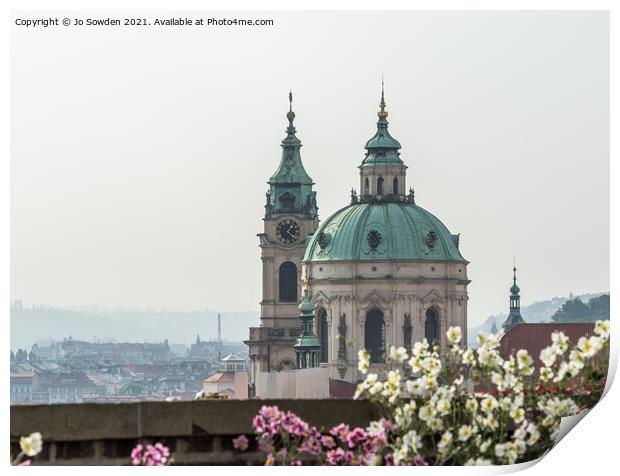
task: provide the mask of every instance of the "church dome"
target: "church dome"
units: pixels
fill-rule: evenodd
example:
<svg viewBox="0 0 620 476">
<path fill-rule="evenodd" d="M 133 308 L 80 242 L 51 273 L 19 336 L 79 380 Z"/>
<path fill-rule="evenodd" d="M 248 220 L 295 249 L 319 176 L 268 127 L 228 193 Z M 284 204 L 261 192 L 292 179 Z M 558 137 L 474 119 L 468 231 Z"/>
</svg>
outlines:
<svg viewBox="0 0 620 476">
<path fill-rule="evenodd" d="M 310 238 L 303 261 L 307 262 L 328 261 L 351 261 L 416 260 L 466 262 L 460 253 L 458 247 L 459 235 L 453 235 L 439 219 L 424 209 L 413 203 L 374 203 L 353 204 L 341 209 L 324 221 L 320 227 Z"/>
</svg>

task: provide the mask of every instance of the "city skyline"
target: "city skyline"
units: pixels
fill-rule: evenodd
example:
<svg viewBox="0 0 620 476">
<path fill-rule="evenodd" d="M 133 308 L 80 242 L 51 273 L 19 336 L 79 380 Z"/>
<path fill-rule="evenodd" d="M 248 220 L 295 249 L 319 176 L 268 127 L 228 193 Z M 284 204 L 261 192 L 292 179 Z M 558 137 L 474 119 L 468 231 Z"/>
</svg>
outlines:
<svg viewBox="0 0 620 476">
<path fill-rule="evenodd" d="M 472 325 L 507 308 L 513 256 L 517 257 L 523 304 L 557 296 L 609 290 L 608 27 L 605 15 L 491 13 L 454 13 L 356 14 L 345 39 L 338 35 L 339 14 L 276 14 L 276 29 L 255 39 L 250 31 L 238 34 L 258 43 L 246 51 L 236 43 L 224 58 L 211 44 L 191 44 L 183 54 L 165 46 L 166 36 L 153 30 L 142 40 L 133 31 L 125 55 L 117 47 L 83 58 L 81 80 L 72 79 L 72 61 L 103 40 L 98 32 L 89 32 L 77 45 L 68 33 L 34 32 L 14 42 L 13 94 L 14 150 L 11 175 L 11 299 L 55 305 L 96 305 L 184 309 L 259 310 L 260 272 L 256 233 L 260 232 L 265 180 L 276 167 L 284 132 L 288 90 L 294 88 L 296 119 L 304 163 L 316 183 L 320 220 L 349 202 L 342 189 L 357 186 L 356 168 L 374 122 L 381 71 L 385 76 L 391 128 L 403 145 L 403 156 L 418 203 L 440 216 L 454 233 L 461 233 L 463 255 L 470 259 L 469 321 Z M 384 44 L 409 44 L 413 61 L 392 50 L 377 56 L 376 71 L 368 71 L 364 57 L 382 48 L 362 35 L 378 18 L 384 22 Z M 327 28 L 324 39 L 285 41 L 305 22 L 321 20 Z M 158 69 L 161 61 L 146 50 L 147 45 L 184 73 Z M 39 72 L 49 60 L 61 65 L 43 83 Z M 360 43 L 344 66 L 338 65 L 351 40 Z M 123 82 L 111 76 L 119 66 L 104 70 L 114 60 L 128 74 Z M 294 69 L 279 64 L 283 49 L 289 53 Z M 261 66 L 270 70 L 247 80 L 245 74 Z M 252 50 L 263 47 L 264 57 L 252 58 Z M 130 62 L 137 54 L 143 72 Z M 40 50 L 42 33 L 50 49 Z M 531 36 L 520 37 L 524 27 Z M 440 31 L 451 32 L 438 40 Z"/>
</svg>

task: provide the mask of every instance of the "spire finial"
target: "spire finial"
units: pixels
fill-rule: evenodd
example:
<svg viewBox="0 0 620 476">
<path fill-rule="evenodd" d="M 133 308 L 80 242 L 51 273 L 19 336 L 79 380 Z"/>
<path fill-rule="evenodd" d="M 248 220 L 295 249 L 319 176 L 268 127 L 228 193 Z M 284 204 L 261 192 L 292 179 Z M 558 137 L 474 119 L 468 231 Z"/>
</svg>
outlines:
<svg viewBox="0 0 620 476">
<path fill-rule="evenodd" d="M 513 280 L 516 285 L 516 260 L 514 256 L 513 257 Z"/>
<path fill-rule="evenodd" d="M 383 73 L 382 76 L 381 86 L 382 85 L 381 91 L 381 95 L 380 110 L 378 113 L 378 117 L 381 119 L 386 119 L 388 115 L 388 113 L 385 109 L 386 103 L 385 105 L 384 94 L 384 84 Z"/>
<path fill-rule="evenodd" d="M 289 126 L 292 127 L 295 116 L 295 114 L 292 109 L 292 102 L 293 98 L 292 91 L 291 89 L 289 92 L 289 111 L 287 114 L 287 118 L 289 121 Z"/>
</svg>

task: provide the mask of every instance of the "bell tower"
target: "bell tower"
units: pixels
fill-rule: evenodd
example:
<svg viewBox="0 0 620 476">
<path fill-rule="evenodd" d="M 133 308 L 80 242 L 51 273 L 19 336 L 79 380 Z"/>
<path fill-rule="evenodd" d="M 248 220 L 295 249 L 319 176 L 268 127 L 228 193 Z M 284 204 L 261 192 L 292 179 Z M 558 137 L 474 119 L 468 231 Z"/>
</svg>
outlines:
<svg viewBox="0 0 620 476">
<path fill-rule="evenodd" d="M 255 384 L 256 373 L 296 368 L 295 342 L 300 332 L 298 304 L 301 300 L 301 263 L 307 244 L 307 238 L 314 233 L 318 226 L 318 209 L 316 201 L 316 192 L 312 190 L 314 183 L 304 168 L 300 155 L 301 141 L 297 138 L 294 124 L 295 114 L 292 109 L 292 93 L 289 93 L 288 125 L 286 135 L 281 144 L 282 154 L 278 167 L 268 181 L 269 188 L 266 197 L 263 232 L 258 234 L 262 265 L 262 292 L 260 326 L 250 328 L 250 338 L 246 343 L 249 347 L 250 361 L 250 385 Z"/>
</svg>

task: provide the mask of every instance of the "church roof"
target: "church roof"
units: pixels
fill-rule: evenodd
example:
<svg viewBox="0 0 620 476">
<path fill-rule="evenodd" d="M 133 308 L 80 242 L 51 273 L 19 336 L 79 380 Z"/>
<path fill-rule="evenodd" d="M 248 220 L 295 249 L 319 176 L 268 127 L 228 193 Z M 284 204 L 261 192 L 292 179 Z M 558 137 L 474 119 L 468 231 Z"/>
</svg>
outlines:
<svg viewBox="0 0 620 476">
<path fill-rule="evenodd" d="M 332 261 L 417 260 L 467 262 L 458 250 L 458 235 L 453 235 L 439 219 L 418 205 L 411 203 L 384 203 L 377 202 L 353 204 L 341 209 L 325 220 L 310 239 L 303 261 Z"/>
<path fill-rule="evenodd" d="M 562 332 L 568 337 L 571 344 L 575 345 L 581 336 L 592 335 L 594 330 L 594 323 L 525 323 L 514 327 L 501 337 L 500 344 L 500 352 L 505 358 L 512 353 L 524 348 L 534 359 L 537 367 L 540 365 L 539 356 L 542 349 L 552 344 L 551 334 L 554 332 Z"/>
</svg>

